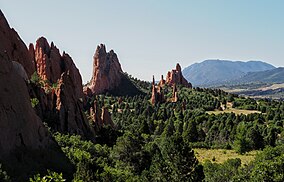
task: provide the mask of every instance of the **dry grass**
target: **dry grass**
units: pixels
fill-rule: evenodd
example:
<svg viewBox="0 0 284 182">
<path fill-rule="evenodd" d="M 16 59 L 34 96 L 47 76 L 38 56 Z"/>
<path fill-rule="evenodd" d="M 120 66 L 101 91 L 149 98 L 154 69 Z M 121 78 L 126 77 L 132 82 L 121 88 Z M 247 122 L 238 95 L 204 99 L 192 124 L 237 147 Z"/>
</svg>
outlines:
<svg viewBox="0 0 284 182">
<path fill-rule="evenodd" d="M 216 110 L 214 111 L 208 111 L 205 113 L 212 114 L 217 114 L 226 113 L 230 113 L 232 112 L 238 115 L 243 114 L 247 115 L 248 114 L 257 113 L 261 113 L 260 111 L 254 110 L 244 110 L 233 108 L 228 108 L 230 109 L 226 109 L 223 111 Z"/>
<path fill-rule="evenodd" d="M 243 155 L 241 155 L 237 153 L 233 150 L 219 149 L 196 149 L 198 148 L 194 149 L 195 154 L 198 160 L 202 163 L 206 160 L 210 160 L 210 161 L 218 163 L 222 163 L 229 159 L 231 159 L 240 158 L 243 166 L 244 165 L 247 164 L 253 160 L 258 152 L 259 151 L 252 151 Z"/>
<path fill-rule="evenodd" d="M 231 102 L 227 102 L 227 108 L 225 109 L 223 105 L 221 106 L 223 109 L 223 111 L 218 110 L 212 111 L 208 111 L 205 113 L 211 114 L 215 114 L 215 115 L 223 113 L 230 113 L 232 112 L 236 114 L 236 115 L 245 114 L 245 115 L 255 113 L 261 113 L 260 111 L 254 110 L 245 110 L 234 108 L 232 108 L 232 104 Z"/>
</svg>

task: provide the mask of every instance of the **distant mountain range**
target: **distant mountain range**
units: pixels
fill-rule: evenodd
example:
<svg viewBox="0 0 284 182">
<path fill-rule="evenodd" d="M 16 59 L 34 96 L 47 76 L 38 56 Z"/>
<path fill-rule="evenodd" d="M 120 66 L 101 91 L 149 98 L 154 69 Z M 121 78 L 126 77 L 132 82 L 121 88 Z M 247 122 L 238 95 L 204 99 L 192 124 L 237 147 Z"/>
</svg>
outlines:
<svg viewBox="0 0 284 182">
<path fill-rule="evenodd" d="M 193 86 L 209 87 L 218 85 L 244 81 L 245 82 L 253 81 L 251 82 L 260 81 L 264 81 L 266 78 L 266 81 L 279 81 L 283 71 L 282 68 L 276 69 L 273 65 L 260 61 L 252 61 L 244 62 L 240 61 L 218 60 L 205 60 L 204 62 L 198 63 L 193 64 L 183 70 L 183 74 L 187 80 L 193 84 Z"/>
</svg>

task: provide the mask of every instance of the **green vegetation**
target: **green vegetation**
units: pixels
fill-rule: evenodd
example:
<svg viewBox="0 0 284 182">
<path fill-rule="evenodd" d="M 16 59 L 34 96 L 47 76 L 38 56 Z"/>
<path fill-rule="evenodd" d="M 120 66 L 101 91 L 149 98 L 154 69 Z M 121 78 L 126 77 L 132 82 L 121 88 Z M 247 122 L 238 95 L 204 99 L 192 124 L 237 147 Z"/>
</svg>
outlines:
<svg viewBox="0 0 284 182">
<path fill-rule="evenodd" d="M 213 163 L 209 161 L 210 160 L 205 161 L 204 165 L 205 180 L 210 182 L 211 181 L 242 181 L 246 182 L 257 181 L 263 181 L 280 182 L 284 181 L 284 155 L 283 153 L 284 149 L 284 145 L 282 145 L 274 148 L 270 147 L 265 148 L 264 150 L 257 155 L 255 160 L 244 166 L 241 166 L 241 159 L 230 159 L 225 162 L 221 164 Z"/>
<path fill-rule="evenodd" d="M 42 177 L 41 178 L 40 174 L 35 175 L 33 178 L 30 178 L 30 182 L 63 182 L 67 180 L 63 179 L 62 174 L 63 173 L 59 174 L 48 170 L 48 174 Z"/>
<path fill-rule="evenodd" d="M 132 83 L 145 90 L 146 94 L 115 96 L 110 93 L 103 95 L 97 95 L 92 98 L 87 98 L 87 103 L 84 108 L 86 115 L 90 115 L 89 109 L 96 102 L 98 108 L 106 107 L 111 114 L 115 127 L 104 126 L 96 131 L 95 143 L 75 135 L 65 134 L 50 130 L 52 135 L 65 155 L 75 168 L 73 176 L 67 176 L 75 181 L 203 181 L 252 181 L 256 179 L 263 181 L 281 181 L 283 177 L 283 156 L 280 152 L 284 143 L 284 102 L 266 99 L 257 100 L 241 97 L 216 89 L 205 89 L 199 88 L 189 89 L 178 85 L 178 102 L 171 102 L 172 94 L 172 88 L 167 86 L 163 87 L 166 102 L 154 104 L 150 104 L 150 83 L 137 80 L 128 75 Z M 31 178 L 31 180 L 66 178 L 65 174 L 48 172 L 45 176 L 37 175 Z M 237 111 L 235 112 L 223 112 L 225 111 Z M 90 121 L 91 125 L 95 124 Z"/>
<path fill-rule="evenodd" d="M 215 163 L 221 164 L 228 160 L 229 159 L 233 159 L 238 158 L 241 160 L 241 164 L 243 165 L 247 165 L 252 161 L 253 161 L 258 153 L 262 151 L 256 151 L 256 150 L 248 152 L 242 155 L 238 153 L 234 150 L 220 149 L 210 149 L 194 148 L 195 154 L 199 162 L 203 164 L 208 160 Z"/>
<path fill-rule="evenodd" d="M 34 108 L 39 102 L 40 101 L 36 98 L 32 98 L 30 99 L 32 107 Z"/>
<path fill-rule="evenodd" d="M 2 164 L 0 164 L 0 181 L 6 182 L 10 182 L 11 181 L 10 178 L 5 170 L 2 169 Z"/>
</svg>

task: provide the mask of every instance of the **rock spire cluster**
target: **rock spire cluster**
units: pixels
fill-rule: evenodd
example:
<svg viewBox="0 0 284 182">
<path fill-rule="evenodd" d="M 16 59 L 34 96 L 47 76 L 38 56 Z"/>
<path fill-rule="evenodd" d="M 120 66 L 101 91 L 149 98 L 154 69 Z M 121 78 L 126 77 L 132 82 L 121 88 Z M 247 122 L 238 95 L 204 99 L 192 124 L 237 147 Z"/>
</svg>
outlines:
<svg viewBox="0 0 284 182">
<path fill-rule="evenodd" d="M 188 88 L 192 88 L 192 85 L 183 77 L 181 69 L 181 66 L 177 62 L 176 68 L 168 72 L 167 75 L 166 79 L 165 81 L 162 74 L 161 76 L 161 80 L 157 83 L 159 84 L 155 85 L 155 81 L 153 76 L 152 89 L 152 94 L 151 101 L 152 105 L 154 105 L 159 102 L 161 102 L 160 103 L 165 101 L 165 98 L 163 92 L 163 88 L 166 84 L 167 85 L 173 88 L 173 92 L 171 100 L 173 102 L 177 102 L 178 100 L 178 98 L 177 85 L 181 85 L 186 87 Z"/>
</svg>

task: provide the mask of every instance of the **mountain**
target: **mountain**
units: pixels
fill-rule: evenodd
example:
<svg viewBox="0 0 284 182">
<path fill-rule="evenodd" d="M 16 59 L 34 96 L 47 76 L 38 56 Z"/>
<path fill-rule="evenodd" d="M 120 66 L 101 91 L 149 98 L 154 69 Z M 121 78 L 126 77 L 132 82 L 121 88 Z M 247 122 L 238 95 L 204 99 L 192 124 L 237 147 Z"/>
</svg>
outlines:
<svg viewBox="0 0 284 182">
<path fill-rule="evenodd" d="M 229 83 L 234 84 L 253 83 L 257 82 L 268 83 L 284 83 L 284 69 L 283 67 L 279 67 L 271 70 L 268 70 L 256 72 L 250 72 L 238 79 L 234 80 L 233 80 Z"/>
<path fill-rule="evenodd" d="M 224 83 L 234 79 L 239 78 L 245 75 L 250 72 L 255 72 L 276 69 L 273 65 L 260 61 L 252 61 L 244 62 L 240 61 L 218 60 L 205 60 L 204 62 L 198 63 L 193 64 L 183 70 L 183 74 L 187 80 L 193 84 L 193 86 L 211 86 Z"/>
</svg>

